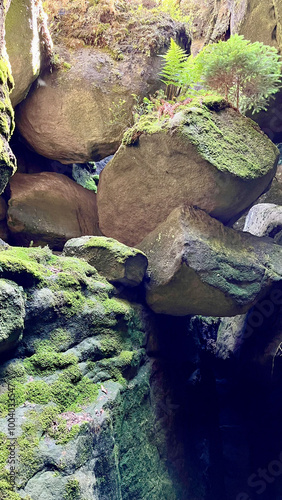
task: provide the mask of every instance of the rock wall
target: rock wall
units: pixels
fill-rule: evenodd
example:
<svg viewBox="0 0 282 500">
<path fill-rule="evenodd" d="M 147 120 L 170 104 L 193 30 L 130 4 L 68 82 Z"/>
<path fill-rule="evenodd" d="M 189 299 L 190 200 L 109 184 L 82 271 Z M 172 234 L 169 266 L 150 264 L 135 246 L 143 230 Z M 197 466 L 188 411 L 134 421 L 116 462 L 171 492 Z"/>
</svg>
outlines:
<svg viewBox="0 0 282 500">
<path fill-rule="evenodd" d="M 7 437 L 10 390 L 15 394 L 15 429 L 17 454 L 15 500 L 22 498 L 34 500 L 43 495 L 46 500 L 60 500 L 73 498 L 114 500 L 149 499 L 185 500 L 187 496 L 203 500 L 207 484 L 200 458 L 197 464 L 193 463 L 194 449 L 189 440 L 190 426 L 186 427 L 185 414 L 186 410 L 175 397 L 185 400 L 176 377 L 171 378 L 177 359 L 176 350 L 172 358 L 169 338 L 175 326 L 173 321 L 158 319 L 143 306 L 136 293 L 130 295 L 130 302 L 111 285 L 90 265 L 73 257 L 56 257 L 47 249 L 26 249 L 13 247 L 0 250 L 1 272 L 0 285 L 3 294 L 9 292 L 14 301 L 1 310 L 1 323 L 8 314 L 10 319 L 1 330 L 0 344 L 2 349 L 1 363 L 0 424 L 1 453 L 0 472 L 0 490 L 3 498 L 10 498 L 12 487 L 8 470 L 8 444 Z M 180 323 L 175 336 L 185 338 L 185 323 Z M 20 311 L 14 306 L 17 295 Z M 179 437 L 183 431 L 183 442 Z"/>
<path fill-rule="evenodd" d="M 192 0 L 182 0 L 182 7 L 191 13 L 193 25 L 193 40 L 194 50 L 197 52 L 204 44 L 226 39 L 231 35 L 237 33 L 241 34 L 253 42 L 258 41 L 262 42 L 268 45 L 274 46 L 280 51 L 282 47 L 281 42 L 281 9 L 280 2 L 275 0 L 233 0 L 229 1 L 223 0 L 204 0 L 196 3 Z"/>
<path fill-rule="evenodd" d="M 14 114 L 9 95 L 14 85 L 9 61 L 7 55 L 4 37 L 5 35 L 5 29 L 4 22 L 7 8 L 10 3 L 3 2 L 0 7 L 0 58 L 0 193 L 2 193 L 7 184 L 10 177 L 16 170 L 16 160 L 9 146 L 8 142 L 14 130 Z"/>
</svg>

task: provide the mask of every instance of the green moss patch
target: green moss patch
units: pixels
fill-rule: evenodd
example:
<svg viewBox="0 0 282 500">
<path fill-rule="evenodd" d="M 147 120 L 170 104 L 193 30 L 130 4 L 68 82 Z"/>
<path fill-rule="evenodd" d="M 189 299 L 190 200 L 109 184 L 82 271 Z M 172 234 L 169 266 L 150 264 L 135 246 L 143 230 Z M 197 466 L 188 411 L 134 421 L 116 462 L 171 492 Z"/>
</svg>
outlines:
<svg viewBox="0 0 282 500">
<path fill-rule="evenodd" d="M 205 106 L 186 109 L 180 131 L 181 135 L 188 138 L 196 147 L 201 156 L 222 172 L 228 172 L 244 179 L 254 179 L 267 174 L 273 166 L 278 152 L 276 146 L 262 133 L 257 125 L 252 120 L 241 115 L 231 108 L 217 112 L 211 112 Z"/>
<path fill-rule="evenodd" d="M 76 479 L 69 479 L 65 487 L 64 500 L 79 500 L 81 497 L 80 493 L 81 489 L 80 488 L 79 481 Z"/>
<path fill-rule="evenodd" d="M 195 97 L 190 103 L 177 108 L 177 120 L 166 115 L 160 118 L 157 111 L 146 114 L 139 119 L 135 125 L 126 131 L 123 138 L 123 144 L 128 146 L 134 144 L 143 133 L 147 134 L 162 133 L 170 134 L 177 131 L 179 137 L 183 139 L 185 149 L 185 141 L 189 140 L 197 149 L 201 157 L 221 171 L 230 173 L 247 180 L 258 178 L 267 174 L 273 167 L 278 157 L 279 152 L 276 147 L 259 128 L 257 124 L 239 113 L 230 107 L 223 98 L 211 95 Z"/>
<path fill-rule="evenodd" d="M 126 261 L 128 257 L 136 256 L 136 249 L 131 248 L 127 246 L 112 238 L 108 238 L 100 236 L 95 238 L 95 236 L 90 239 L 85 243 L 84 248 L 102 248 L 108 250 L 114 254 L 118 262 L 122 263 L 122 264 Z"/>
</svg>

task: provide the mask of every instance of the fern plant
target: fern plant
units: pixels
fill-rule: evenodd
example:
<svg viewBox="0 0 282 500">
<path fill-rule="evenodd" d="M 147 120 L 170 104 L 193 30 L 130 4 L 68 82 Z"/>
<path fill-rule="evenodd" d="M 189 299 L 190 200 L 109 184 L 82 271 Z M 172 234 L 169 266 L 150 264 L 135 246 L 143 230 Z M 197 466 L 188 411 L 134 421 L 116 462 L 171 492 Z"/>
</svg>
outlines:
<svg viewBox="0 0 282 500">
<path fill-rule="evenodd" d="M 194 58 L 188 56 L 172 39 L 168 53 L 164 56 L 165 64 L 160 75 L 167 86 L 172 84 L 180 90 L 180 96 L 188 97 L 206 92 L 210 90 L 221 95 L 238 110 L 242 112 L 251 109 L 255 112 L 266 108 L 269 97 L 276 93 L 281 86 L 281 63 L 276 49 L 259 42 L 252 43 L 241 36 L 235 35 L 225 42 L 221 41 L 207 46 Z"/>
<path fill-rule="evenodd" d="M 184 72 L 186 62 L 188 57 L 186 52 L 180 47 L 177 44 L 172 38 L 171 40 L 169 49 L 165 55 L 160 56 L 165 60 L 165 64 L 161 72 L 162 81 L 167 85 L 172 85 L 179 86 L 181 78 Z"/>
<path fill-rule="evenodd" d="M 177 44 L 172 38 L 171 40 L 169 50 L 165 55 L 161 55 L 165 62 L 165 64 L 160 74 L 163 82 L 167 87 L 167 97 L 175 96 L 191 97 L 195 94 L 195 87 L 199 82 L 201 78 L 193 56 L 188 56 L 186 52 L 180 47 Z M 174 87 L 174 92 L 171 92 L 170 86 Z M 200 93 L 198 89 L 196 93 Z"/>
</svg>

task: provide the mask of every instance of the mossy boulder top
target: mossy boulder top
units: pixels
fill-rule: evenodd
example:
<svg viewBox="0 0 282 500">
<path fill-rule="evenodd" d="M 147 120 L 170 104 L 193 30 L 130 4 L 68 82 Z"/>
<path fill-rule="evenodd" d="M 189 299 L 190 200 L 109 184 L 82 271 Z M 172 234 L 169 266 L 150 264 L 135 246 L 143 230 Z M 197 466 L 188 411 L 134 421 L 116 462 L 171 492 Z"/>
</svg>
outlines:
<svg viewBox="0 0 282 500">
<path fill-rule="evenodd" d="M 100 227 L 103 234 L 115 238 L 128 245 L 133 246 L 141 242 L 143 238 L 168 216 L 171 210 L 183 204 L 198 206 L 219 220 L 225 223 L 235 219 L 257 199 L 270 183 L 275 173 L 279 152 L 275 145 L 264 135 L 253 121 L 241 115 L 225 103 L 218 101 L 202 103 L 198 99 L 172 118 L 166 117 L 152 125 L 143 125 L 138 131 L 138 124 L 128 131 L 125 136 L 127 144 L 122 145 L 111 162 L 106 166 L 101 176 L 98 191 L 98 208 Z M 138 142 L 132 142 L 138 135 Z"/>
<path fill-rule="evenodd" d="M 107 238 L 100 236 L 82 236 L 84 237 L 70 239 L 64 246 L 64 254 L 68 256 L 75 256 L 83 259 L 96 268 L 98 272 L 108 279 L 110 282 L 117 283 L 130 287 L 139 285 L 143 280 L 147 267 L 148 262 L 146 256 L 139 250 L 127 246 L 111 238 Z"/>
</svg>

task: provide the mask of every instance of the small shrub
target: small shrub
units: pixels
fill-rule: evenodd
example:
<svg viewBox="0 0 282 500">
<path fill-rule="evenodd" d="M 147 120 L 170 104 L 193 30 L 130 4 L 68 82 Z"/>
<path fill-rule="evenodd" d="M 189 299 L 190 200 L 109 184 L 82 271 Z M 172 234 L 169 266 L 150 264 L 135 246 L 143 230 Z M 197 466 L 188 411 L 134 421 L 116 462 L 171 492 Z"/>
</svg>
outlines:
<svg viewBox="0 0 282 500">
<path fill-rule="evenodd" d="M 278 91 L 281 86 L 281 63 L 276 49 L 259 42 L 252 43 L 241 36 L 235 35 L 226 41 L 222 41 L 206 46 L 195 58 L 191 56 L 187 58 L 185 53 L 172 39 L 169 51 L 163 56 L 165 63 L 161 75 L 167 86 L 172 84 L 180 89 L 180 95 L 187 97 L 199 95 L 211 90 L 221 95 L 234 107 L 242 112 L 251 109 L 255 112 L 261 109 L 266 109 L 269 98 Z"/>
</svg>

